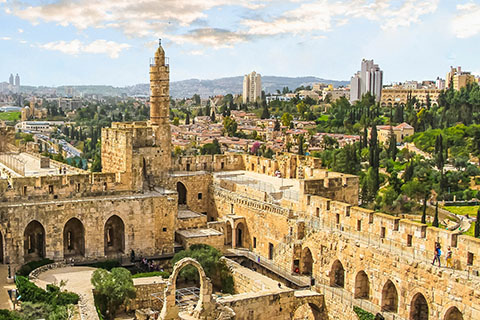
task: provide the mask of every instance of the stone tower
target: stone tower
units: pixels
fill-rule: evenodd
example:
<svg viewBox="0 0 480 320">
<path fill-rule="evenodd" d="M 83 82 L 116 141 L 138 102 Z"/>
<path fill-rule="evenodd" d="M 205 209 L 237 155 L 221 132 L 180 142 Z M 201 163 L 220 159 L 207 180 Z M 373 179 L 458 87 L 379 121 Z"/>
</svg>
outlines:
<svg viewBox="0 0 480 320">
<path fill-rule="evenodd" d="M 164 164 L 166 169 L 170 168 L 171 156 L 171 132 L 169 120 L 169 106 L 170 102 L 169 89 L 169 65 L 160 41 L 159 46 L 156 52 L 153 60 L 150 65 L 150 89 L 151 93 L 150 98 L 150 121 L 155 139 L 155 146 L 162 148 L 162 157 L 165 161 Z"/>
</svg>

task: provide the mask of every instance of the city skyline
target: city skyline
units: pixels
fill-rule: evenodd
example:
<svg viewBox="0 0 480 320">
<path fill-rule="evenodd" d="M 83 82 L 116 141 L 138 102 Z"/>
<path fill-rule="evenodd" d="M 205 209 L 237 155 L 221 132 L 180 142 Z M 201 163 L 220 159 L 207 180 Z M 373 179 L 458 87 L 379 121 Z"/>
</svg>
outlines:
<svg viewBox="0 0 480 320">
<path fill-rule="evenodd" d="M 175 63 L 171 71 L 172 81 L 195 78 L 208 79 L 242 75 L 254 70 L 263 75 L 290 76 L 317 76 L 323 78 L 348 81 L 362 59 L 372 59 L 381 66 L 384 73 L 384 84 L 409 80 L 434 80 L 439 76 L 443 78 L 451 66 L 461 66 L 467 71 L 480 75 L 480 63 L 474 54 L 480 31 L 480 3 L 476 1 L 442 1 L 438 0 L 418 1 L 355 0 L 339 1 L 260 1 L 248 0 L 238 3 L 228 0 L 179 2 L 175 1 L 103 1 L 101 7 L 90 0 L 73 2 L 52 0 L 44 2 L 0 0 L 0 16 L 2 28 L 0 32 L 0 68 L 7 76 L 14 70 L 22 75 L 22 84 L 46 86 L 100 84 L 122 86 L 148 82 L 148 74 L 138 65 L 147 64 L 158 38 L 162 38 L 169 56 Z"/>
</svg>

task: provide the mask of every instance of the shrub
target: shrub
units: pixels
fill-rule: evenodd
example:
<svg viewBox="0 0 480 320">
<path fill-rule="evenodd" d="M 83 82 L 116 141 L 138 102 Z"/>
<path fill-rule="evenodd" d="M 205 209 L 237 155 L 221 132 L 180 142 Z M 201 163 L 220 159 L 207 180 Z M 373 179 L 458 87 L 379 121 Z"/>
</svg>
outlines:
<svg viewBox="0 0 480 320">
<path fill-rule="evenodd" d="M 23 319 L 18 315 L 18 313 L 14 311 L 10 311 L 5 309 L 0 309 L 0 320 L 19 320 Z"/>
<path fill-rule="evenodd" d="M 23 265 L 17 272 L 17 275 L 23 276 L 27 276 L 34 270 L 42 266 L 53 263 L 55 261 L 48 259 L 41 259 L 43 260 L 33 261 Z"/>
<path fill-rule="evenodd" d="M 77 304 L 80 297 L 76 294 L 71 292 L 61 292 L 57 286 L 53 285 L 48 285 L 47 288 L 48 291 L 43 290 L 28 280 L 28 278 L 21 276 L 16 276 L 16 285 L 22 301 L 27 301 L 35 303 L 41 302 L 50 304 L 51 305 L 58 305 Z"/>
<path fill-rule="evenodd" d="M 373 314 L 366 311 L 356 306 L 354 306 L 353 309 L 354 311 L 357 315 L 359 320 L 375 320 L 375 316 Z"/>
<path fill-rule="evenodd" d="M 109 271 L 114 268 L 120 267 L 121 265 L 119 261 L 117 260 L 105 260 L 107 261 L 98 262 L 91 265 L 92 267 L 97 268 L 104 269 Z"/>
<path fill-rule="evenodd" d="M 132 278 L 138 278 L 151 277 L 160 276 L 163 278 L 167 278 L 171 275 L 170 274 L 169 272 L 161 271 L 156 271 L 152 272 L 138 273 L 132 276 Z"/>
</svg>

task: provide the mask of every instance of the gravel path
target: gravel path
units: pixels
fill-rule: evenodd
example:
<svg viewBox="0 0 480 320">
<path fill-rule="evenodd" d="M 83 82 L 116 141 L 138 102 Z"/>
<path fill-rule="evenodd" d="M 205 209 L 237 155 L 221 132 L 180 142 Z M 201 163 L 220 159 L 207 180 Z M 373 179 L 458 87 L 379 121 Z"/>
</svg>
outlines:
<svg viewBox="0 0 480 320">
<path fill-rule="evenodd" d="M 69 291 L 77 293 L 80 297 L 79 305 L 80 313 L 80 318 L 83 320 L 98 320 L 98 316 L 94 304 L 93 294 L 92 291 L 93 287 L 90 281 L 93 272 L 96 268 L 86 267 L 68 267 L 64 268 L 61 268 L 50 270 L 40 274 L 36 280 L 33 281 L 40 287 L 45 288 L 48 283 L 55 283 L 59 284 L 62 280 L 66 282 L 65 289 Z"/>
</svg>

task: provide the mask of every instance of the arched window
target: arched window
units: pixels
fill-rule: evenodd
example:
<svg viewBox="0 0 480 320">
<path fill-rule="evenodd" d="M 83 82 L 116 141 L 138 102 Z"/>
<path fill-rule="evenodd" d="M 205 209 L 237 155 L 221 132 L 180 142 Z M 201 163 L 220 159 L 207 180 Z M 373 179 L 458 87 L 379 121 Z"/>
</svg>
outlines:
<svg viewBox="0 0 480 320">
<path fill-rule="evenodd" d="M 71 218 L 65 225 L 63 234 L 64 240 L 64 257 L 83 256 L 85 252 L 85 245 L 84 228 L 83 224 L 79 219 L 75 218 Z"/>
<path fill-rule="evenodd" d="M 312 275 L 313 263 L 313 259 L 311 251 L 308 247 L 307 247 L 303 249 L 301 257 L 300 266 L 300 270 L 301 274 L 308 275 Z"/>
<path fill-rule="evenodd" d="M 410 320 L 428 320 L 429 318 L 429 309 L 428 304 L 425 298 L 421 293 L 417 293 L 413 298 L 411 303 Z"/>
<path fill-rule="evenodd" d="M 335 287 L 340 287 L 344 288 L 345 276 L 345 271 L 342 264 L 339 260 L 337 260 L 333 263 L 330 275 L 330 286 Z"/>
<path fill-rule="evenodd" d="M 358 299 L 369 299 L 369 280 L 367 274 L 363 271 L 361 271 L 357 273 L 355 283 L 355 290 L 354 297 Z"/>
<path fill-rule="evenodd" d="M 384 286 L 382 293 L 382 310 L 388 312 L 392 312 L 396 313 L 398 310 L 398 295 L 397 290 L 395 286 L 392 281 L 388 280 L 386 284 Z"/>
<path fill-rule="evenodd" d="M 35 220 L 29 223 L 25 229 L 24 234 L 24 258 L 26 262 L 37 260 L 45 257 L 45 230 L 42 224 Z"/>
<path fill-rule="evenodd" d="M 462 320 L 464 319 L 462 314 L 457 307 L 451 307 L 447 312 L 445 315 L 445 316 L 444 320 Z"/>
<path fill-rule="evenodd" d="M 178 204 L 181 205 L 186 205 L 187 203 L 187 190 L 185 186 L 182 182 L 177 182 L 178 201 Z"/>
<path fill-rule="evenodd" d="M 124 223 L 122 219 L 116 215 L 111 216 L 104 225 L 104 231 L 105 255 L 123 253 L 125 249 L 125 228 Z"/>
</svg>

